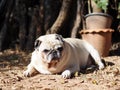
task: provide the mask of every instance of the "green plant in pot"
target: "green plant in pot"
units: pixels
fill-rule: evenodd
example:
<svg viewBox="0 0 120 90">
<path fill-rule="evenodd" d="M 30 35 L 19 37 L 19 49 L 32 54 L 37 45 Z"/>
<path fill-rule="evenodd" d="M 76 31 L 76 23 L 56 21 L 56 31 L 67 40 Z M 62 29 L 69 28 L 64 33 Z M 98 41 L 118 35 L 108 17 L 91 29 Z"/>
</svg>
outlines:
<svg viewBox="0 0 120 90">
<path fill-rule="evenodd" d="M 88 0 L 89 2 L 88 1 L 89 15 L 88 13 L 85 17 L 86 23 L 86 29 L 95 29 L 100 28 L 98 29 L 110 28 L 112 23 L 112 16 L 111 16 L 107 13 L 108 11 L 109 0 Z M 96 9 L 94 12 L 94 8 L 97 8 L 98 9 L 98 13 Z"/>
<path fill-rule="evenodd" d="M 105 14 L 107 12 L 108 2 L 108 0 L 94 0 L 94 1 L 97 5 L 97 7 L 103 10 L 104 10 Z"/>
<path fill-rule="evenodd" d="M 112 20 L 112 16 L 111 16 L 108 14 L 107 14 L 109 2 L 109 0 L 88 0 L 89 14 L 88 13 L 85 17 L 86 27 L 84 30 L 80 31 L 80 35 L 81 34 L 83 39 L 87 41 L 94 46 L 101 56 L 104 57 L 108 56 L 109 50 L 111 46 L 111 38 L 113 30 L 111 28 Z M 98 9 L 98 11 L 98 13 L 96 9 L 94 9 L 94 7 Z"/>
</svg>

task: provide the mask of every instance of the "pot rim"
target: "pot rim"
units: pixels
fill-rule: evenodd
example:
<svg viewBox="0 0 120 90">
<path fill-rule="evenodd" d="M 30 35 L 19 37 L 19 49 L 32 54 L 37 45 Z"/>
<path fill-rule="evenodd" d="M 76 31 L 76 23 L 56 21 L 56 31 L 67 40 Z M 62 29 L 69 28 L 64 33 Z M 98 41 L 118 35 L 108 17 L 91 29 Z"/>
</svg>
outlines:
<svg viewBox="0 0 120 90">
<path fill-rule="evenodd" d="M 114 18 L 110 15 L 106 13 L 102 13 L 94 12 L 95 13 L 86 14 L 84 17 L 86 18 L 90 16 L 97 16 L 95 15 L 102 16 L 109 17 L 113 19 Z"/>
<path fill-rule="evenodd" d="M 82 30 L 78 33 L 83 34 L 94 33 L 98 33 L 103 32 L 103 33 L 107 32 L 111 33 L 115 31 L 112 29 L 96 29 L 98 30 L 94 29 L 89 29 L 91 30 Z"/>
</svg>

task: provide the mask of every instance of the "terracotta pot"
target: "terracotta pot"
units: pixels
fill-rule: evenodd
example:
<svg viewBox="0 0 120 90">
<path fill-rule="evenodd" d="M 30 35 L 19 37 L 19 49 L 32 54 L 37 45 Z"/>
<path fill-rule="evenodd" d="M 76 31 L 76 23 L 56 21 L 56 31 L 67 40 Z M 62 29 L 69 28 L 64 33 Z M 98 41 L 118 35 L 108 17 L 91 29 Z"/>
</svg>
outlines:
<svg viewBox="0 0 120 90">
<path fill-rule="evenodd" d="M 112 16 L 109 15 L 104 13 L 90 13 L 92 14 L 87 14 L 85 17 L 86 25 L 86 29 L 103 29 L 110 28 L 112 23 Z"/>
<path fill-rule="evenodd" d="M 82 39 L 86 40 L 87 41 L 92 45 L 95 46 L 93 47 L 97 49 L 95 50 L 98 50 L 99 54 L 103 57 L 104 57 L 108 56 L 110 47 L 111 47 L 111 40 L 112 32 L 115 30 L 109 29 L 96 29 L 98 30 L 94 29 L 90 29 L 92 30 L 83 30 L 79 33 L 82 35 Z"/>
</svg>

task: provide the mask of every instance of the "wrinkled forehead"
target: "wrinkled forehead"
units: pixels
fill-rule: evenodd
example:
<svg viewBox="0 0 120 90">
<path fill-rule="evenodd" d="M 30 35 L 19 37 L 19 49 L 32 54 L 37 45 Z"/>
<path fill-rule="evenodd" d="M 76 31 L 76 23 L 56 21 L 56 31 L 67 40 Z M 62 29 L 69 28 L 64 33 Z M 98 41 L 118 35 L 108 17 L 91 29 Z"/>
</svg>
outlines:
<svg viewBox="0 0 120 90">
<path fill-rule="evenodd" d="M 58 37 L 55 35 L 44 35 L 46 36 L 42 36 L 37 39 L 40 40 L 42 42 L 40 46 L 42 47 L 51 48 L 49 47 L 53 48 L 60 47 L 63 45 L 63 41 L 56 38 Z"/>
<path fill-rule="evenodd" d="M 59 47 L 63 46 L 63 39 L 60 35 L 54 34 L 50 34 L 48 35 L 40 36 L 37 40 L 41 41 L 41 43 L 40 47 L 45 48 L 53 48 L 56 49 L 54 48 Z"/>
<path fill-rule="evenodd" d="M 57 49 L 58 47 L 62 47 L 63 46 L 63 42 L 61 42 L 57 40 L 52 40 L 54 41 L 43 41 L 40 46 L 41 48 L 46 49 Z"/>
<path fill-rule="evenodd" d="M 56 35 L 54 34 L 50 34 L 52 35 L 45 35 L 38 38 L 38 39 L 42 41 L 46 41 L 51 40 L 49 41 L 54 40 L 56 39 Z"/>
</svg>

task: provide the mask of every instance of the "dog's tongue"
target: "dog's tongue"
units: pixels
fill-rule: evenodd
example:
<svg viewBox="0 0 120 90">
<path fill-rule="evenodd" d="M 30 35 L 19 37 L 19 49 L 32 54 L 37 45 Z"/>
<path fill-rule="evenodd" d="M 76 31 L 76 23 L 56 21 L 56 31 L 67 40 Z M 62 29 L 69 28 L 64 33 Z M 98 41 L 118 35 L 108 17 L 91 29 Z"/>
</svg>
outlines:
<svg viewBox="0 0 120 90">
<path fill-rule="evenodd" d="M 53 73 L 56 73 L 57 67 L 56 69 L 57 64 L 58 63 L 54 61 L 48 64 L 48 70 Z"/>
<path fill-rule="evenodd" d="M 48 68 L 55 67 L 56 67 L 57 63 L 57 61 L 52 61 L 48 64 Z"/>
</svg>

